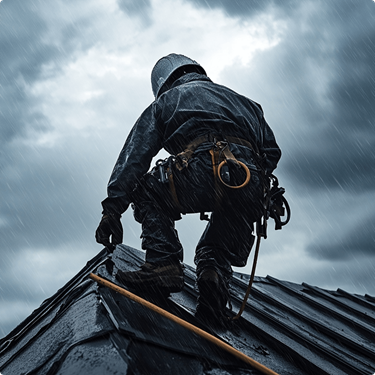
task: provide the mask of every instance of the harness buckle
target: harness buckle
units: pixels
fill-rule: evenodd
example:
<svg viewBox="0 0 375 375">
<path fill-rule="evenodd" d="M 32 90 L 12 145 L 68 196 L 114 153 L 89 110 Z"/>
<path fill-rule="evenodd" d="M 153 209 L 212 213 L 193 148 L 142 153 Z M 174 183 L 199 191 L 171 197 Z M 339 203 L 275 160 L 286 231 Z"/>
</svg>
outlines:
<svg viewBox="0 0 375 375">
<path fill-rule="evenodd" d="M 169 158 L 165 159 L 159 159 L 156 163 L 156 168 L 158 172 L 159 176 L 158 177 L 158 181 L 164 184 L 165 183 L 169 183 L 168 174 L 168 170 Z"/>
</svg>

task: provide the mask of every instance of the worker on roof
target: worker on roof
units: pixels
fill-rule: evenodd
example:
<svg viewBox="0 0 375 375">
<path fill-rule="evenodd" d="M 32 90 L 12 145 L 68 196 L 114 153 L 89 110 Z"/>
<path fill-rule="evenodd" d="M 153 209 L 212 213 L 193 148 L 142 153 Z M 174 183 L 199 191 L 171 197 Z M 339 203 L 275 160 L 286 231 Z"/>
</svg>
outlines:
<svg viewBox="0 0 375 375">
<path fill-rule="evenodd" d="M 117 160 L 108 184 L 108 197 L 102 202 L 103 216 L 96 233 L 96 241 L 112 249 L 122 242 L 123 232 L 120 218 L 131 202 L 135 220 L 142 224 L 142 248 L 146 251 L 144 264 L 139 271 L 125 272 L 119 270 L 116 277 L 121 283 L 136 289 L 158 288 L 167 292 L 180 292 L 184 284 L 182 264 L 183 250 L 175 226 L 175 221 L 181 219 L 181 213 L 201 213 L 201 218 L 206 217 L 203 212 L 211 212 L 208 224 L 196 247 L 195 262 L 197 269 L 197 285 L 199 293 L 196 316 L 221 322 L 225 317 L 225 311 L 229 296 L 228 288 L 233 266 L 245 266 L 254 240 L 253 225 L 263 214 L 263 197 L 262 174 L 271 174 L 280 159 L 281 153 L 271 129 L 265 120 L 261 106 L 253 101 L 225 87 L 212 82 L 201 65 L 185 56 L 174 53 L 160 59 L 152 69 L 151 80 L 155 100 L 142 114 L 133 127 Z M 157 162 L 155 167 L 148 173 L 153 157 L 163 148 L 172 156 L 168 159 Z"/>
</svg>

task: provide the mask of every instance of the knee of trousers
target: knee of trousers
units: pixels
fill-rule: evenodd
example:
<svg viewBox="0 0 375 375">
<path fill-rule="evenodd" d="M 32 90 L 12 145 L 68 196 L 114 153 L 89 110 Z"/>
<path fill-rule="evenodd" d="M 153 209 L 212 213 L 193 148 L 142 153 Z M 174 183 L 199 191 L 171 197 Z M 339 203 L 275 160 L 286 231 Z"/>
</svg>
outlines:
<svg viewBox="0 0 375 375">
<path fill-rule="evenodd" d="M 208 246 L 204 246 L 204 247 L 197 249 L 194 261 L 197 267 L 197 276 L 199 277 L 203 270 L 210 268 L 216 271 L 225 278 L 230 278 L 232 274 L 231 262 L 227 257 L 224 250 L 219 248 L 215 248 Z"/>
</svg>

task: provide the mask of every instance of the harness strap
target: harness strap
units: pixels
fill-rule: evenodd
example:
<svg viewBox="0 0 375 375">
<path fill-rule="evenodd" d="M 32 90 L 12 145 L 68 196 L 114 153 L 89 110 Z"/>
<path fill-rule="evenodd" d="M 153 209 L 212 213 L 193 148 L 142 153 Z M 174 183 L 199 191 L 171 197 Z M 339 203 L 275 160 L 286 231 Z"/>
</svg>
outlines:
<svg viewBox="0 0 375 375">
<path fill-rule="evenodd" d="M 209 151 L 211 155 L 215 186 L 217 197 L 216 203 L 218 207 L 223 196 L 223 192 L 219 184 L 219 180 L 224 185 L 230 188 L 238 189 L 247 185 L 250 180 L 250 172 L 247 166 L 243 163 L 237 160 L 228 147 L 228 142 L 245 146 L 249 148 L 258 155 L 258 149 L 253 146 L 250 141 L 240 138 L 232 136 L 225 136 L 223 141 L 217 140 L 224 137 L 211 134 L 206 134 L 206 135 L 198 137 L 188 144 L 183 152 L 177 154 L 174 165 L 180 171 L 187 167 L 190 159 L 200 144 L 207 142 L 212 142 L 213 146 Z M 224 164 L 226 164 L 228 160 L 245 169 L 246 173 L 246 179 L 240 186 L 230 186 L 223 181 L 220 175 L 220 171 Z M 170 190 L 175 207 L 181 212 L 184 212 L 178 198 L 174 182 L 172 167 L 170 165 L 167 170 Z"/>
<path fill-rule="evenodd" d="M 205 135 L 199 137 L 195 139 L 190 143 L 187 146 L 184 151 L 176 155 L 176 162 L 175 164 L 178 170 L 180 171 L 186 167 L 188 166 L 189 159 L 190 159 L 198 146 L 203 143 L 206 142 L 210 141 L 210 135 Z"/>
<path fill-rule="evenodd" d="M 240 318 L 246 306 L 251 290 L 255 274 L 255 273 L 257 262 L 260 247 L 261 235 L 262 234 L 258 234 L 257 239 L 256 247 L 254 257 L 253 263 L 252 270 L 248 286 L 242 303 L 239 311 L 236 316 L 235 316 L 230 320 L 236 320 Z"/>
<path fill-rule="evenodd" d="M 169 182 L 169 186 L 173 201 L 176 208 L 182 213 L 183 211 L 183 209 L 180 203 L 178 198 L 176 189 L 174 181 L 173 173 L 170 167 L 167 168 L 167 173 Z"/>
<path fill-rule="evenodd" d="M 209 151 L 211 155 L 213 171 L 215 187 L 216 197 L 216 207 L 219 207 L 223 196 L 223 193 L 221 188 L 219 185 L 218 181 L 219 181 L 218 177 L 218 173 L 219 163 L 220 154 L 219 150 L 211 148 Z"/>
<path fill-rule="evenodd" d="M 180 153 L 176 155 L 176 166 L 179 171 L 183 169 L 188 166 L 189 160 L 199 145 L 205 142 L 211 142 L 215 144 L 221 142 L 227 142 L 245 146 L 249 148 L 259 157 L 259 152 L 258 148 L 253 146 L 251 142 L 244 139 L 232 136 L 221 136 L 210 133 L 196 138 L 190 143 L 186 146 L 185 150 Z M 237 162 L 233 155 L 228 148 L 226 152 L 228 156 L 227 155 L 227 159 L 233 160 Z M 224 138 L 224 140 L 222 141 L 219 140 Z"/>
<path fill-rule="evenodd" d="M 236 164 L 239 165 L 239 163 L 230 150 L 228 146 L 228 143 L 220 141 L 218 142 L 217 142 L 215 146 L 218 147 L 224 157 L 224 159 L 229 160 L 230 160 Z"/>
</svg>

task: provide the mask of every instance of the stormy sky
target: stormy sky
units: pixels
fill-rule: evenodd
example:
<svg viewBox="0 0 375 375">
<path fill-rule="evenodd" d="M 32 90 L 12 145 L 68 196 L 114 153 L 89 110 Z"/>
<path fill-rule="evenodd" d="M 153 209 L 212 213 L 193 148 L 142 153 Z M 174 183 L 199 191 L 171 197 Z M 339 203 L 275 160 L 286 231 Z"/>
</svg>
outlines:
<svg viewBox="0 0 375 375">
<path fill-rule="evenodd" d="M 371 0 L 309 1 L 235 0 L 2 0 L 0 7 L 0 337 L 5 335 L 65 283 L 103 248 L 94 241 L 94 233 L 101 216 L 101 201 L 106 197 L 106 185 L 119 152 L 134 122 L 153 99 L 150 82 L 150 71 L 159 58 L 172 52 L 185 54 L 198 61 L 213 81 L 227 86 L 261 104 L 283 153 L 276 173 L 292 208 L 292 221 L 281 231 L 273 231 L 273 223 L 269 222 L 269 237 L 262 242 L 257 273 L 299 283 L 305 282 L 329 289 L 341 288 L 353 293 L 375 295 L 375 99 L 375 2 Z M 204 228 L 197 215 L 188 215 L 176 224 L 185 250 L 185 262 L 192 264 L 195 246 Z M 124 243 L 140 249 L 140 225 L 135 223 L 129 210 L 122 218 L 125 232 Z M 250 272 L 252 256 L 247 266 L 237 271 Z"/>
</svg>

